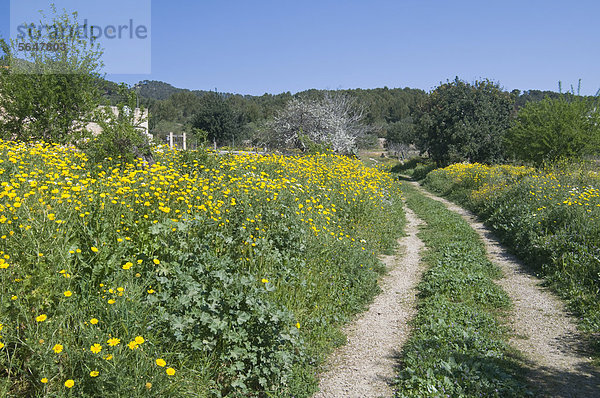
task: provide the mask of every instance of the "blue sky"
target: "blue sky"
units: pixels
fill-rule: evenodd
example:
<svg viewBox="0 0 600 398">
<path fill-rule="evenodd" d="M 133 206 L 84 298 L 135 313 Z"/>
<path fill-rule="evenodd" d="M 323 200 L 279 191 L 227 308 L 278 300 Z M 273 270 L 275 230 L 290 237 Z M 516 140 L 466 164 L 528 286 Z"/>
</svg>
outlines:
<svg viewBox="0 0 600 398">
<path fill-rule="evenodd" d="M 556 90 L 559 79 L 567 87 L 582 78 L 582 94 L 595 94 L 600 87 L 600 1 L 480 1 L 411 1 L 363 1 L 343 0 L 263 1 L 151 0 L 151 74 L 106 75 L 111 80 L 132 84 L 144 79 L 165 81 L 177 87 L 259 95 L 264 93 L 295 92 L 311 88 L 325 89 L 391 87 L 408 87 L 431 90 L 441 82 L 457 77 L 469 81 L 486 78 L 497 81 L 507 90 L 522 89 Z M 5 38 L 9 30 L 9 0 L 0 0 L 0 34 Z M 81 12 L 91 4 L 105 4 L 101 0 L 93 1 L 75 1 Z M 121 18 L 132 11 L 120 11 Z M 116 15 L 114 8 L 105 12 Z"/>
</svg>

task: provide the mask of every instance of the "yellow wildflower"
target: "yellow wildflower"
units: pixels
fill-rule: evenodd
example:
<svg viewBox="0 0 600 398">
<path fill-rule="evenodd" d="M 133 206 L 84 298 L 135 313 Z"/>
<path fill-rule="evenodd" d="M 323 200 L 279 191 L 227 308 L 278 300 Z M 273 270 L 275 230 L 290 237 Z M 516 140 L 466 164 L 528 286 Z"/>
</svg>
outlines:
<svg viewBox="0 0 600 398">
<path fill-rule="evenodd" d="M 135 341 L 131 341 L 126 345 L 128 346 L 130 350 L 134 350 L 138 348 L 139 344 Z"/>
</svg>

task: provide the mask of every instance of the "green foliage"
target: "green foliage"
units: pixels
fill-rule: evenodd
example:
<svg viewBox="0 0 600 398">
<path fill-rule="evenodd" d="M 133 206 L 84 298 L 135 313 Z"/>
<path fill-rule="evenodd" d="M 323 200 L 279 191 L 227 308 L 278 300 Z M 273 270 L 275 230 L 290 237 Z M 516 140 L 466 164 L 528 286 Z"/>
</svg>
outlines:
<svg viewBox="0 0 600 398">
<path fill-rule="evenodd" d="M 303 148 L 306 148 L 305 152 L 309 154 L 326 153 L 332 151 L 331 144 L 323 143 L 318 143 L 311 140 L 306 134 L 298 133 L 298 140 Z"/>
<path fill-rule="evenodd" d="M 365 135 L 358 138 L 357 141 L 357 147 L 360 149 L 379 149 L 379 143 L 377 135 L 373 134 L 365 134 Z"/>
<path fill-rule="evenodd" d="M 394 123 L 412 115 L 416 110 L 419 103 L 426 97 L 426 93 L 420 89 L 400 88 L 386 88 L 338 90 L 346 94 L 357 98 L 359 103 L 366 108 L 366 124 L 381 124 Z M 320 100 L 328 90 L 322 90 L 310 89 L 293 95 L 288 92 L 273 95 L 267 93 L 260 96 L 243 95 L 230 93 L 220 93 L 230 104 L 238 114 L 243 114 L 247 123 L 258 123 L 272 117 L 277 111 L 282 109 L 291 98 L 296 98 L 306 100 Z M 174 94 L 183 92 L 190 93 L 200 98 L 211 92 L 200 90 L 191 90 L 176 88 L 169 84 L 161 81 L 140 81 L 134 88 L 149 104 L 169 100 Z"/>
<path fill-rule="evenodd" d="M 192 124 L 194 128 L 205 130 L 208 134 L 208 140 L 219 144 L 230 143 L 235 139 L 240 127 L 239 119 L 232 108 L 221 95 L 212 92 L 202 97 L 198 106 L 198 110 L 193 119 Z"/>
<path fill-rule="evenodd" d="M 510 130 L 506 138 L 508 152 L 517 159 L 527 162 L 531 162 L 539 165 L 546 161 L 555 161 L 562 158 L 580 158 L 587 154 L 595 154 L 600 147 L 600 115 L 597 108 L 597 101 L 591 101 L 578 97 L 570 99 L 565 96 L 557 98 L 547 98 L 539 102 L 531 102 L 519 111 L 515 124 Z"/>
<path fill-rule="evenodd" d="M 409 117 L 402 120 L 388 125 L 386 139 L 388 143 L 412 144 L 416 141 L 415 132 L 415 127 L 412 118 Z"/>
<path fill-rule="evenodd" d="M 134 88 L 138 93 L 141 97 L 149 99 L 158 100 L 165 100 L 172 96 L 173 94 L 187 90 L 176 88 L 169 84 L 164 82 L 158 81 L 143 80 L 136 84 Z"/>
<path fill-rule="evenodd" d="M 593 334 L 600 332 L 600 265 L 598 261 L 600 242 L 600 202 L 597 188 L 599 180 L 597 166 L 590 164 L 562 163 L 540 170 L 501 166 L 496 166 L 486 171 L 472 169 L 467 172 L 461 172 L 459 178 L 455 177 L 446 169 L 435 170 L 426 179 L 427 188 L 445 194 L 471 209 L 490 225 L 506 244 L 531 266 L 542 274 L 550 284 L 566 301 L 571 311 L 578 315 L 582 329 Z M 595 345 L 596 359 L 600 354 L 600 346 Z"/>
<path fill-rule="evenodd" d="M 269 296 L 275 287 L 269 282 L 257 284 L 255 276 L 229 258 L 215 255 L 204 242 L 218 237 L 197 234 L 203 227 L 192 222 L 188 225 L 178 225 L 179 234 L 173 235 L 166 232 L 171 228 L 158 224 L 152 229 L 159 242 L 167 247 L 165 259 L 156 276 L 155 286 L 160 286 L 160 291 L 155 295 L 148 296 L 148 304 L 154 307 L 158 313 L 153 327 L 163 332 L 166 339 L 172 339 L 182 346 L 207 356 L 211 355 L 223 366 L 221 378 L 218 382 L 225 393 L 234 390 L 242 393 L 271 389 L 276 384 L 285 384 L 294 364 L 301 360 L 301 343 L 293 314 L 282 305 L 274 303 Z"/>
<path fill-rule="evenodd" d="M 404 186 L 408 206 L 427 223 L 420 234 L 428 249 L 423 259 L 429 267 L 418 287 L 419 291 L 419 312 L 413 321 L 414 329 L 413 334 L 403 348 L 402 357 L 403 366 L 398 379 L 396 397 L 521 397 L 529 395 L 518 373 L 522 370 L 514 359 L 507 343 L 507 336 L 499 315 L 511 305 L 505 292 L 493 281 L 502 275 L 500 270 L 487 260 L 483 246 L 476 233 L 458 214 L 450 212 L 440 203 L 425 197 L 413 188 Z"/>
<path fill-rule="evenodd" d="M 129 99 L 125 102 L 121 103 L 114 109 L 110 107 L 100 107 L 94 113 L 92 119 L 101 128 L 101 132 L 89 139 L 77 144 L 85 153 L 92 164 L 101 163 L 105 161 L 116 161 L 125 163 L 133 163 L 135 158 L 140 158 L 148 162 L 153 163 L 151 147 L 148 138 L 141 130 L 141 124 L 145 121 L 142 117 L 144 109 L 139 109 L 139 115 L 135 110 L 135 94 L 127 90 L 123 84 L 121 91 Z"/>
<path fill-rule="evenodd" d="M 515 99 L 515 108 L 519 109 L 531 102 L 539 102 L 547 98 L 557 99 L 564 95 L 559 92 L 551 91 L 530 90 L 526 90 L 522 92 L 519 90 L 513 90 L 511 93 Z"/>
<path fill-rule="evenodd" d="M 2 41 L 2 46 L 10 68 L 0 71 L 0 107 L 3 111 L 3 116 L 0 120 L 0 138 L 26 141 L 43 140 L 47 142 L 73 143 L 85 136 L 84 129 L 91 114 L 101 101 L 101 92 L 99 88 L 99 71 L 102 65 L 100 60 L 102 52 L 98 46 L 74 34 L 55 35 L 50 29 L 43 34 L 34 30 L 32 41 L 54 43 L 66 46 L 64 50 L 54 51 L 43 49 L 33 49 L 25 53 L 25 59 L 20 59 L 16 41 L 9 45 Z M 52 20 L 43 15 L 40 24 L 66 27 L 78 25 L 77 13 L 59 15 L 54 7 Z"/>
<path fill-rule="evenodd" d="M 416 180 L 421 180 L 425 178 L 429 172 L 435 169 L 436 167 L 434 162 L 427 158 L 419 157 L 414 157 L 402 163 L 395 165 L 390 171 L 393 173 L 397 173 L 409 176 Z"/>
<path fill-rule="evenodd" d="M 152 132 L 154 137 L 160 142 L 166 142 L 167 138 L 171 132 L 175 134 L 180 135 L 186 130 L 186 126 L 180 123 L 164 120 L 160 120 L 156 123 L 156 115 L 151 113 L 149 116 L 150 120 L 154 119 L 154 122 L 149 122 L 149 127 Z"/>
<path fill-rule="evenodd" d="M 343 90 L 348 94 L 356 98 L 358 103 L 365 108 L 366 113 L 365 118 L 365 123 L 371 125 L 383 125 L 395 123 L 415 115 L 419 104 L 425 99 L 426 95 L 424 91 L 418 89 L 402 88 L 394 88 L 382 87 L 384 88 L 366 89 L 361 89 Z"/>
<path fill-rule="evenodd" d="M 264 144 L 273 141 L 262 127 L 293 98 L 305 100 L 321 100 L 328 91 L 311 89 L 293 95 L 288 92 L 274 95 L 268 94 L 257 96 L 223 93 L 218 94 L 232 108 L 236 120 L 242 127 L 241 135 L 245 138 L 258 144 Z M 143 102 L 150 110 L 150 129 L 153 134 L 164 131 L 166 121 L 181 126 L 191 123 L 193 119 L 185 114 L 195 114 L 199 109 L 194 96 L 199 100 L 205 96 L 215 94 L 201 90 L 190 90 L 176 88 L 166 83 L 155 81 L 143 81 L 134 86 Z M 357 99 L 358 103 L 365 108 L 365 124 L 383 126 L 378 132 L 381 137 L 385 136 L 387 130 L 386 126 L 400 121 L 412 116 L 415 112 L 419 103 L 425 98 L 426 94 L 421 90 L 405 88 L 396 88 L 390 89 L 386 87 L 367 90 L 359 89 L 338 91 Z M 190 101 L 179 101 L 176 97 L 180 94 L 184 94 Z"/>
<path fill-rule="evenodd" d="M 429 96 L 421 108 L 422 113 L 417 122 L 416 130 L 417 136 L 417 145 L 422 152 L 427 152 L 438 166 L 443 166 L 456 162 L 465 161 L 491 163 L 500 161 L 504 157 L 502 141 L 505 134 L 510 125 L 513 100 L 509 94 L 502 91 L 498 85 L 488 80 L 478 81 L 471 85 L 456 78 L 453 82 L 448 82 L 437 87 Z"/>
</svg>

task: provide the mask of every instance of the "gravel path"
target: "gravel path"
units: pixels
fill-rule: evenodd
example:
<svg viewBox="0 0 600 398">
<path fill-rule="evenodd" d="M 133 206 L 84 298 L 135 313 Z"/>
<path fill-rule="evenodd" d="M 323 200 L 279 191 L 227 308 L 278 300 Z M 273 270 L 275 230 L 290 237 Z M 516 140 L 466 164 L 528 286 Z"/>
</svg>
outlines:
<svg viewBox="0 0 600 398">
<path fill-rule="evenodd" d="M 567 313 L 562 302 L 547 289 L 541 286 L 541 280 L 530 274 L 517 258 L 507 252 L 489 230 L 470 212 L 442 198 L 437 197 L 425 191 L 416 182 L 410 182 L 424 194 L 445 204 L 449 210 L 456 212 L 462 216 L 480 236 L 484 243 L 490 260 L 499 265 L 505 274 L 498 282 L 509 295 L 515 307 L 511 315 L 514 335 L 510 343 L 525 355 L 528 372 L 527 376 L 533 388 L 537 388 L 536 397 L 561 398 L 587 398 L 600 397 L 600 370 L 592 365 L 586 353 L 585 340 L 577 330 L 574 319 Z"/>
<path fill-rule="evenodd" d="M 329 370 L 321 375 L 320 390 L 314 398 L 362 398 L 389 397 L 393 396 L 392 384 L 396 375 L 401 345 L 407 340 L 410 330 L 407 322 L 415 315 L 416 287 L 422 272 L 419 253 L 424 243 L 417 237 L 418 225 L 422 223 L 410 209 L 405 208 L 407 221 L 406 230 L 407 236 L 399 240 L 400 248 L 397 254 L 392 256 L 382 256 L 382 260 L 390 271 L 382 280 L 380 284 L 383 292 L 377 296 L 367 311 L 345 329 L 345 333 L 348 337 L 348 343 L 336 350 L 328 362 Z"/>
</svg>

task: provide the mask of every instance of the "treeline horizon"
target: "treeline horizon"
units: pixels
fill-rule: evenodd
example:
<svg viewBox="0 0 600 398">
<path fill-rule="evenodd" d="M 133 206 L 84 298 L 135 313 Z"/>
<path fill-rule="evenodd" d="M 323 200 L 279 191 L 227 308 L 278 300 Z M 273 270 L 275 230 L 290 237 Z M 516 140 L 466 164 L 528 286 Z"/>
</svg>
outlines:
<svg viewBox="0 0 600 398">
<path fill-rule="evenodd" d="M 413 120 L 419 111 L 419 107 L 430 93 L 423 90 L 408 87 L 400 88 L 391 88 L 387 87 L 367 89 L 360 88 L 335 90 L 309 89 L 297 92 L 293 94 L 289 91 L 276 94 L 268 93 L 257 95 L 179 88 L 165 82 L 153 80 L 142 80 L 130 88 L 137 93 L 140 105 L 149 109 L 149 131 L 158 138 L 163 138 L 170 132 L 177 134 L 184 132 L 193 134 L 194 119 L 206 106 L 205 97 L 210 96 L 219 98 L 238 131 L 237 142 L 244 140 L 251 141 L 256 132 L 264 128 L 267 121 L 275 116 L 291 99 L 316 100 L 323 98 L 325 93 L 338 92 L 349 94 L 364 111 L 364 123 L 374 127 L 372 133 L 360 140 L 359 146 L 366 147 L 376 145 L 376 138 L 389 138 L 394 136 L 408 124 L 412 124 Z M 562 96 L 578 96 L 572 86 L 568 92 L 531 89 L 522 91 L 517 89 L 506 91 L 513 99 L 515 113 L 529 102 L 538 102 L 546 98 L 556 99 Z M 107 81 L 104 86 L 105 96 L 114 102 L 113 94 L 117 91 L 111 89 L 112 82 Z"/>
</svg>

